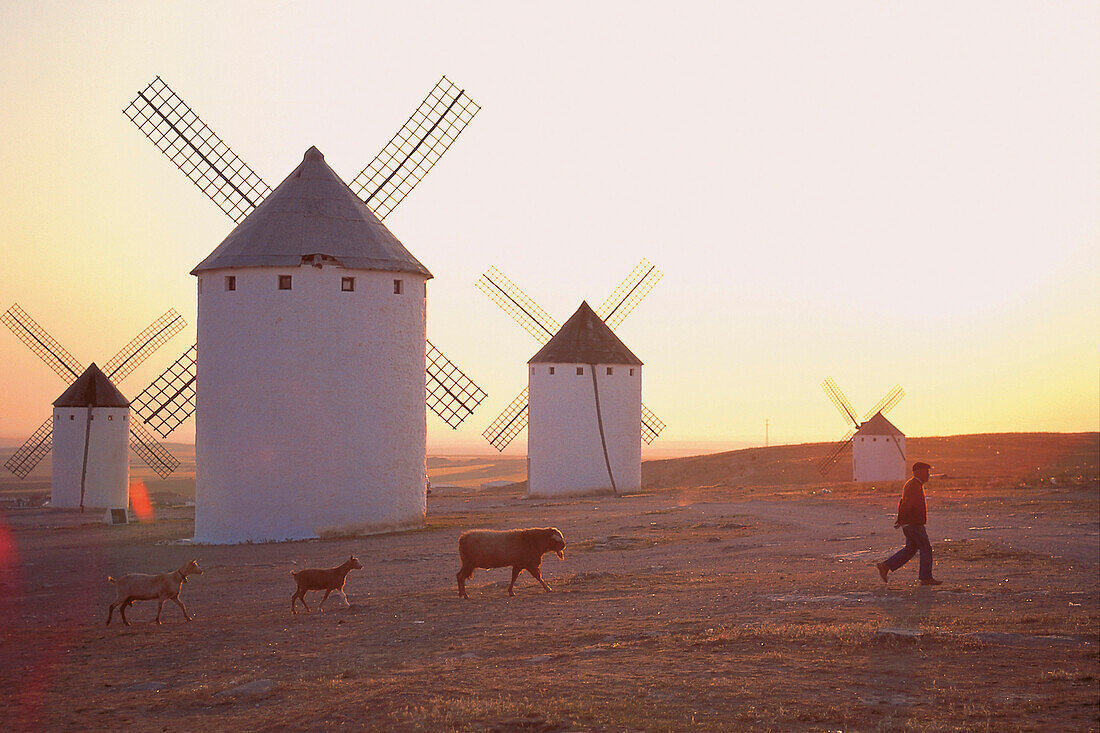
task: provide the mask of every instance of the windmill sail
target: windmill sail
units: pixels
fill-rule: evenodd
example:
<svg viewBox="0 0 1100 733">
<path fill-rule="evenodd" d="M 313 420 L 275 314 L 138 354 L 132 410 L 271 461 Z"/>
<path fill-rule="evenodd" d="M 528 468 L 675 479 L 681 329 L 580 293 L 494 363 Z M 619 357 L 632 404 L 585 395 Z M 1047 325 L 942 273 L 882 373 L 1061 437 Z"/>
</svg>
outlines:
<svg viewBox="0 0 1100 733">
<path fill-rule="evenodd" d="M 84 371 L 85 367 L 73 357 L 36 322 L 17 305 L 13 304 L 0 318 L 3 323 L 59 376 L 68 383 L 75 379 Z"/>
<path fill-rule="evenodd" d="M 427 340 L 426 367 L 426 389 L 427 405 L 454 430 L 478 407 L 487 394 L 471 380 Z"/>
<path fill-rule="evenodd" d="M 904 397 L 905 393 L 900 385 L 895 385 L 895 387 L 874 406 L 867 413 L 863 421 L 865 422 L 880 412 L 884 414 L 893 408 Z"/>
<path fill-rule="evenodd" d="M 234 221 L 239 223 L 270 193 L 271 188 L 221 140 L 158 75 L 125 109 L 124 113 L 184 174 Z"/>
<path fill-rule="evenodd" d="M 612 329 L 616 328 L 633 310 L 652 289 L 662 277 L 662 273 L 644 258 L 627 277 L 612 293 L 596 311 L 597 315 Z"/>
<path fill-rule="evenodd" d="M 642 404 L 641 409 L 641 434 L 642 438 L 647 445 L 652 443 L 666 426 L 649 408 Z"/>
<path fill-rule="evenodd" d="M 152 428 L 164 439 L 195 412 L 196 353 L 198 349 L 193 345 L 178 359 L 131 401 L 131 408 Z"/>
<path fill-rule="evenodd" d="M 846 451 L 852 446 L 854 438 L 855 431 L 853 428 L 846 436 L 846 437 L 837 443 L 826 457 L 819 462 L 818 467 L 819 472 L 823 477 L 828 474 L 837 463 Z"/>
<path fill-rule="evenodd" d="M 856 417 L 854 409 L 846 397 L 830 376 L 822 382 L 821 386 L 842 416 L 847 418 L 857 429 L 860 424 Z"/>
<path fill-rule="evenodd" d="M 368 165 L 352 181 L 351 188 L 380 219 L 384 219 L 426 175 L 479 111 L 480 107 L 444 75 L 397 133 Z"/>
<path fill-rule="evenodd" d="M 541 308 L 523 291 L 494 267 L 490 267 L 474 284 L 535 338 L 540 344 L 544 344 L 559 330 L 560 325 Z"/>
<path fill-rule="evenodd" d="M 25 478 L 52 449 L 52 417 L 46 420 L 5 463 L 6 468 L 21 479 Z"/>
<path fill-rule="evenodd" d="M 165 479 L 179 466 L 180 462 L 136 421 L 131 421 L 130 428 L 130 446 L 143 462 L 161 478 Z"/>
<path fill-rule="evenodd" d="M 528 424 L 528 387 L 523 390 L 482 434 L 491 445 L 501 452 Z"/>
<path fill-rule="evenodd" d="M 101 371 L 116 385 L 127 376 L 165 343 L 186 326 L 185 321 L 174 309 L 170 309 L 134 338 L 107 363 Z"/>
</svg>

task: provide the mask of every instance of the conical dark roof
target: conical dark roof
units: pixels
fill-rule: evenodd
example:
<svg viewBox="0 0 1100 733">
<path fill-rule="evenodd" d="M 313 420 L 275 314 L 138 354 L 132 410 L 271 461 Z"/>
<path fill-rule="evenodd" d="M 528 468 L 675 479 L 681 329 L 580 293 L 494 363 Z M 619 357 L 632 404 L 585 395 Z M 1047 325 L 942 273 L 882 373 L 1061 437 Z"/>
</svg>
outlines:
<svg viewBox="0 0 1100 733">
<path fill-rule="evenodd" d="M 879 412 L 863 423 L 857 431 L 856 435 L 891 435 L 904 437 L 903 433 Z"/>
<path fill-rule="evenodd" d="M 112 383 L 96 364 L 92 363 L 53 403 L 53 407 L 128 407 L 130 403 Z"/>
<path fill-rule="evenodd" d="M 527 363 L 560 363 L 642 365 L 642 361 L 635 356 L 599 317 L 585 301 L 549 341 Z"/>
<path fill-rule="evenodd" d="M 192 270 L 192 275 L 210 269 L 258 266 L 299 266 L 304 256 L 322 254 L 336 258 L 344 267 L 418 273 L 431 278 L 431 274 L 398 240 L 325 162 L 324 157 L 315 146 L 305 153 L 302 163 L 243 220 L 210 255 Z"/>
</svg>

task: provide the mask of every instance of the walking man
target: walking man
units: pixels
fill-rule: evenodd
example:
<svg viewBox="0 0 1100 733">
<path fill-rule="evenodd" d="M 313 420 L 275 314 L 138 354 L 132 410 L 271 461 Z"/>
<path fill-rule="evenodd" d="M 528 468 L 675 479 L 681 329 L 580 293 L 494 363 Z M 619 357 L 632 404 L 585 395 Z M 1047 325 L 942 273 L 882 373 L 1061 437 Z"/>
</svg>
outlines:
<svg viewBox="0 0 1100 733">
<path fill-rule="evenodd" d="M 884 583 L 887 582 L 889 572 L 898 570 L 903 566 L 916 554 L 920 553 L 919 577 L 921 585 L 939 585 L 943 583 L 932 576 L 932 548 L 925 529 L 927 519 L 924 486 L 929 480 L 931 466 L 924 462 L 915 462 L 912 467 L 913 477 L 905 483 L 895 526 L 902 528 L 906 541 L 905 546 L 884 562 L 877 563 L 877 568 Z"/>
</svg>

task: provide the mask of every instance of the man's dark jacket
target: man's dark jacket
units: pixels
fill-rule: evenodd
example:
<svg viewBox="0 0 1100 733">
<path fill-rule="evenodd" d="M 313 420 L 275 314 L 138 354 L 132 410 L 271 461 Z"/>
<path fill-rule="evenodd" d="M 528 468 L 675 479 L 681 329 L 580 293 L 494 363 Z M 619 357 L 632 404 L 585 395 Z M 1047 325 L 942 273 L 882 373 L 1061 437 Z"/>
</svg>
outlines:
<svg viewBox="0 0 1100 733">
<path fill-rule="evenodd" d="M 903 494 L 899 503 L 897 520 L 895 526 L 912 525 L 925 525 L 927 521 L 925 495 L 923 489 L 923 483 L 914 476 L 906 482 L 903 488 Z"/>
</svg>

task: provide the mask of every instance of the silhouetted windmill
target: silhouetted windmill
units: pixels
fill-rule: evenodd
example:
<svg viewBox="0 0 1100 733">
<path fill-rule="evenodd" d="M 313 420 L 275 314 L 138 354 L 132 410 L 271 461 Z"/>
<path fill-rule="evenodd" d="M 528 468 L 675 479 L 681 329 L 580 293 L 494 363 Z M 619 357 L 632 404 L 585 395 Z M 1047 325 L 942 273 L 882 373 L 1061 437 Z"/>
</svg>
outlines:
<svg viewBox="0 0 1100 733">
<path fill-rule="evenodd" d="M 205 194 L 237 224 L 244 220 L 272 191 L 271 187 L 228 147 L 158 75 L 124 110 L 127 117 Z M 389 142 L 352 181 L 349 188 L 362 199 L 380 221 L 396 207 L 426 175 L 481 108 L 444 75 Z M 195 411 L 196 352 L 194 345 L 133 401 L 134 410 L 164 438 Z M 426 344 L 426 404 L 454 430 L 484 399 L 486 394 L 428 340 Z"/>
<path fill-rule="evenodd" d="M 862 421 L 857 420 L 853 407 L 831 377 L 824 380 L 821 386 L 846 421 L 850 421 L 854 425 L 845 436 L 818 465 L 821 476 L 827 475 L 848 449 L 853 448 L 853 480 L 859 482 L 866 481 L 903 480 L 905 476 L 905 436 L 884 417 L 904 396 L 904 390 L 898 384 L 866 413 Z"/>
<path fill-rule="evenodd" d="M 543 346 L 562 328 L 525 293 L 492 266 L 475 284 Z M 594 313 L 613 331 L 652 289 L 663 275 L 644 258 Z M 525 388 L 489 426 L 482 435 L 501 452 L 528 424 L 528 403 L 529 389 Z M 649 445 L 666 425 L 651 411 L 642 404 L 641 411 L 641 437 Z"/>
<path fill-rule="evenodd" d="M 87 369 L 15 303 L 0 318 L 3 323 L 60 377 L 69 385 L 80 378 Z M 102 373 L 115 386 L 186 325 L 184 320 L 174 309 L 170 309 L 136 336 L 103 366 Z M 129 427 L 129 444 L 136 454 L 161 478 L 167 478 L 180 463 L 138 422 L 131 420 Z M 24 479 L 53 447 L 53 417 L 47 419 L 11 457 L 5 464 L 6 469 Z"/>
</svg>

